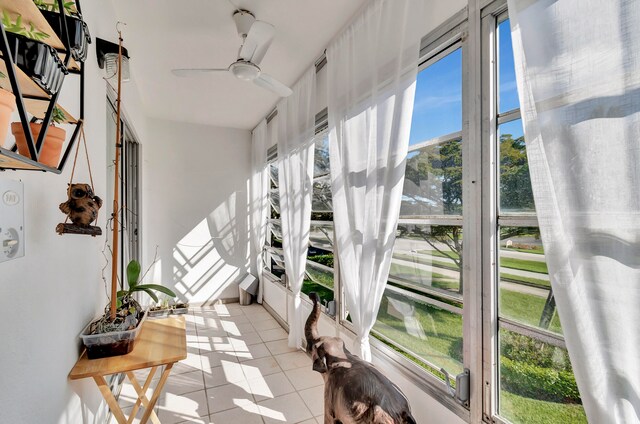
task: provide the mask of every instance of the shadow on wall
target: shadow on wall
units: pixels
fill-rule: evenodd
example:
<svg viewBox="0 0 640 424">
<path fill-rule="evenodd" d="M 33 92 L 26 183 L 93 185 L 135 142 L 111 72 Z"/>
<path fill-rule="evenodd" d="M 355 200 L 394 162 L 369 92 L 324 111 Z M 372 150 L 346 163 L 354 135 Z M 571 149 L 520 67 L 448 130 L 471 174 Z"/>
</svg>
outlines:
<svg viewBox="0 0 640 424">
<path fill-rule="evenodd" d="M 171 247 L 161 249 L 161 260 L 155 265 L 161 272 L 161 276 L 171 275 L 171 284 L 164 278 L 166 285 L 173 286 L 179 299 L 193 303 L 206 303 L 220 299 L 238 298 L 237 284 L 249 270 L 249 258 L 247 220 L 247 201 L 243 192 L 234 192 L 226 200 L 205 217 Z M 155 271 L 154 281 L 163 281 Z"/>
</svg>

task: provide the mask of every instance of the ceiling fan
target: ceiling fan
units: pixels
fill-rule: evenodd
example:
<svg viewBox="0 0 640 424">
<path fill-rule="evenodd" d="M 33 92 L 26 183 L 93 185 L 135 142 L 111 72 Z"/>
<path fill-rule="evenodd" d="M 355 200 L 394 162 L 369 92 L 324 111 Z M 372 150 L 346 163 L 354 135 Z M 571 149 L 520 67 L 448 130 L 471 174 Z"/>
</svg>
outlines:
<svg viewBox="0 0 640 424">
<path fill-rule="evenodd" d="M 214 73 L 229 72 L 239 79 L 252 82 L 257 85 L 269 90 L 282 97 L 286 97 L 292 94 L 292 90 L 287 86 L 261 71 L 259 65 L 263 59 L 275 35 L 275 29 L 273 25 L 262 21 L 256 20 L 254 15 L 249 11 L 240 9 L 235 12 L 233 16 L 238 32 L 243 41 L 239 51 L 237 60 L 227 68 L 181 69 L 173 69 L 172 73 L 179 77 L 186 77 L 206 73 Z"/>
</svg>

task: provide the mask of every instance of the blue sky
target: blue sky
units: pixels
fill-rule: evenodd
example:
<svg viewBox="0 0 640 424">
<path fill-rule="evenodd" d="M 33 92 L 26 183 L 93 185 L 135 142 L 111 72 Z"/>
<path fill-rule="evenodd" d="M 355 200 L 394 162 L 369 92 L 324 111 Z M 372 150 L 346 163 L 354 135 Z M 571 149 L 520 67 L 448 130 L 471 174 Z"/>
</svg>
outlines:
<svg viewBox="0 0 640 424">
<path fill-rule="evenodd" d="M 515 78 L 514 61 L 513 57 L 511 33 L 509 19 L 498 24 L 498 70 L 499 92 L 499 112 L 502 113 L 519 107 L 518 95 Z"/>
<path fill-rule="evenodd" d="M 410 139 L 410 145 L 461 130 L 462 126 L 462 52 L 460 48 L 418 73 Z M 499 58 L 498 62 L 499 94 L 499 109 L 501 113 L 517 108 L 519 104 L 516 86 L 509 20 L 498 24 Z M 513 134 L 515 139 L 522 134 L 520 121 L 502 125 L 501 132 Z"/>
<path fill-rule="evenodd" d="M 422 71 L 418 74 L 410 140 L 410 145 L 442 135 L 461 130 L 462 124 L 462 51 L 458 49 Z"/>
</svg>

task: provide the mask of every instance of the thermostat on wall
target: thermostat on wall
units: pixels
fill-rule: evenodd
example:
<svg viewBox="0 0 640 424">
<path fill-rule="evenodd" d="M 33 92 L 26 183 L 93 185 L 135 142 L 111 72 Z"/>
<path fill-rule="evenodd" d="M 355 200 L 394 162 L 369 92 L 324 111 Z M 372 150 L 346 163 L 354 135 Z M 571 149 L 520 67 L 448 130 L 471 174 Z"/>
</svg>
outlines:
<svg viewBox="0 0 640 424">
<path fill-rule="evenodd" d="M 2 262 L 24 256 L 24 230 L 23 225 L 24 217 L 23 182 L 0 179 L 0 262 Z"/>
</svg>

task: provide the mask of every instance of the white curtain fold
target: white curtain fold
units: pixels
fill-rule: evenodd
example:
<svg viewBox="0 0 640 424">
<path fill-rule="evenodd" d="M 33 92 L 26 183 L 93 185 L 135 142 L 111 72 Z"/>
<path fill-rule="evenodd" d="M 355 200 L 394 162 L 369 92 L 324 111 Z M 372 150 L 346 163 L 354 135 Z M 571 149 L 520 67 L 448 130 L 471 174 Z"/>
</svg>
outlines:
<svg viewBox="0 0 640 424">
<path fill-rule="evenodd" d="M 300 295 L 304 277 L 310 229 L 314 147 L 313 142 L 315 118 L 315 88 L 316 76 L 315 67 L 311 67 L 294 86 L 292 95 L 282 100 L 277 105 L 278 153 L 280 206 L 285 267 L 287 280 L 294 295 L 294 303 L 289 315 L 289 347 L 303 347 L 303 320 Z"/>
<path fill-rule="evenodd" d="M 422 14 L 423 0 L 374 0 L 344 33 L 337 37 L 327 49 L 328 110 L 330 155 L 336 244 L 347 307 L 359 339 L 359 353 L 363 359 L 370 361 L 369 333 L 375 322 L 389 271 L 400 207 L 413 108 L 420 42 L 420 18 Z"/>
<path fill-rule="evenodd" d="M 593 423 L 640 423 L 640 220 L 640 5 L 635 0 L 508 0 L 514 55 L 530 172 L 537 213 L 553 290 L 567 346 L 587 417 Z"/>
<path fill-rule="evenodd" d="M 268 203 L 268 178 L 267 159 L 268 137 L 267 124 L 266 120 L 262 120 L 254 130 L 252 134 L 252 145 L 251 152 L 252 174 L 250 182 L 250 215 L 251 219 L 250 226 L 250 241 L 252 255 L 253 257 L 251 263 L 256 265 L 254 271 L 258 279 L 259 283 L 257 298 L 258 303 L 262 303 L 263 289 L 263 251 L 265 244 L 267 231 Z"/>
</svg>

